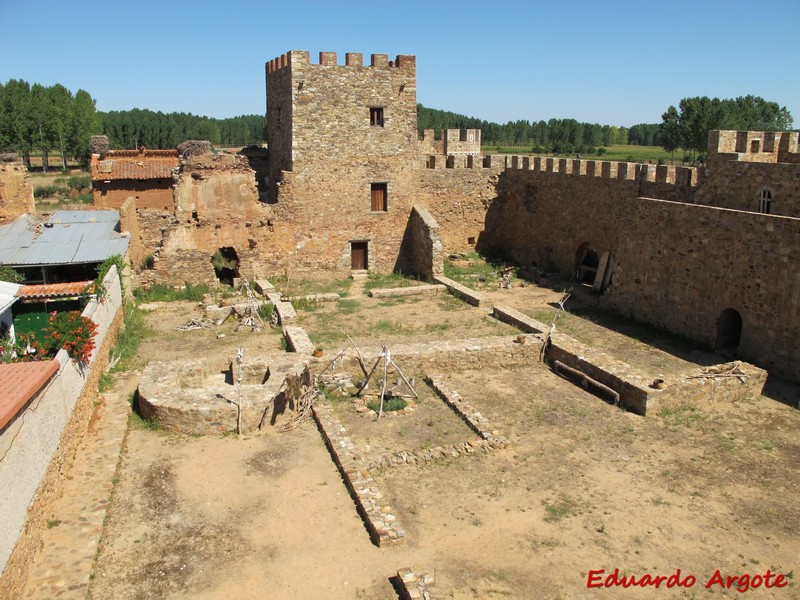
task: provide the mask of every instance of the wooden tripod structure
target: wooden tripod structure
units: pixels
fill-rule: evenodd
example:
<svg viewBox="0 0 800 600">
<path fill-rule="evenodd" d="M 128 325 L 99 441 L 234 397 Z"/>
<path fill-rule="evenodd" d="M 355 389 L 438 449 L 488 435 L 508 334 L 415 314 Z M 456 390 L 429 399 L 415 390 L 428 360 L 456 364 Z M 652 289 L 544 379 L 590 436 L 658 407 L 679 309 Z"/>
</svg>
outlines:
<svg viewBox="0 0 800 600">
<path fill-rule="evenodd" d="M 418 395 L 405 376 L 401 369 L 393 360 L 390 352 L 384 343 L 382 350 L 368 374 L 356 393 L 357 396 L 360 396 L 374 374 L 381 362 L 383 362 L 383 381 L 380 398 L 380 409 L 378 414 L 378 418 L 382 417 L 386 385 L 388 376 L 387 372 L 390 365 L 395 368 L 413 395 L 415 399 L 419 399 Z"/>
</svg>

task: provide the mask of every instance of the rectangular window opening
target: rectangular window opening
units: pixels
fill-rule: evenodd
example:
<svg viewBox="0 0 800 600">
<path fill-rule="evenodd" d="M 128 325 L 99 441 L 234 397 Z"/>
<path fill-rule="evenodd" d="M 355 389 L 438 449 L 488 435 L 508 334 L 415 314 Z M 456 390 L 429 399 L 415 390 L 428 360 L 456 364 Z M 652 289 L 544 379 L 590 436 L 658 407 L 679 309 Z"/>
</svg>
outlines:
<svg viewBox="0 0 800 600">
<path fill-rule="evenodd" d="M 384 113 L 382 107 L 370 107 L 370 125 L 373 127 L 384 127 Z"/>
<path fill-rule="evenodd" d="M 371 183 L 371 212 L 388 212 L 388 183 Z"/>
</svg>

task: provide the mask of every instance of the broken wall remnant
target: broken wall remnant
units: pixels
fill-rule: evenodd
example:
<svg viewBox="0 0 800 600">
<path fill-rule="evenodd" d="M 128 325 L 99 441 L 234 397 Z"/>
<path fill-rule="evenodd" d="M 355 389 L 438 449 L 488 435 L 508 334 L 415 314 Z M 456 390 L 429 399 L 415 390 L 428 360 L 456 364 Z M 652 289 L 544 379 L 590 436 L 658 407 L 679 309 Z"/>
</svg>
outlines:
<svg viewBox="0 0 800 600">
<path fill-rule="evenodd" d="M 15 154 L 0 154 L 0 225 L 13 221 L 22 214 L 36 214 L 32 185 L 30 183 L 27 169 L 21 159 Z"/>
<path fill-rule="evenodd" d="M 439 225 L 423 206 L 415 205 L 408 220 L 397 264 L 395 269 L 410 274 L 414 274 L 425 280 L 430 281 L 436 275 L 444 274 L 444 263 L 443 246 L 439 231 Z"/>
</svg>

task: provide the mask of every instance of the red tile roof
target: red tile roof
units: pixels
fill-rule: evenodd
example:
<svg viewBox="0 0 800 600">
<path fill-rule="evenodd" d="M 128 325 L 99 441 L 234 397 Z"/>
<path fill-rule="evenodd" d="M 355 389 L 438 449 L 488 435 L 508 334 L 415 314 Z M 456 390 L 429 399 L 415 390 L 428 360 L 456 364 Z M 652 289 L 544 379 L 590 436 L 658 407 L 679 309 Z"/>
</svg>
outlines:
<svg viewBox="0 0 800 600">
<path fill-rule="evenodd" d="M 93 282 L 89 281 L 82 281 L 78 282 L 71 282 L 51 284 L 27 285 L 20 286 L 16 297 L 23 298 L 51 298 L 77 296 L 83 295 L 87 289 Z"/>
<path fill-rule="evenodd" d="M 108 155 L 101 160 L 92 160 L 91 169 L 93 180 L 142 179 L 171 179 L 173 169 L 179 165 L 177 154 L 173 157 L 159 158 L 140 157 L 126 158 L 116 158 Z"/>
<path fill-rule="evenodd" d="M 54 360 L 45 361 L 21 363 L 0 364 L 0 414 L 0 431 L 4 428 L 35 395 L 40 392 L 58 371 L 60 362 Z"/>
</svg>

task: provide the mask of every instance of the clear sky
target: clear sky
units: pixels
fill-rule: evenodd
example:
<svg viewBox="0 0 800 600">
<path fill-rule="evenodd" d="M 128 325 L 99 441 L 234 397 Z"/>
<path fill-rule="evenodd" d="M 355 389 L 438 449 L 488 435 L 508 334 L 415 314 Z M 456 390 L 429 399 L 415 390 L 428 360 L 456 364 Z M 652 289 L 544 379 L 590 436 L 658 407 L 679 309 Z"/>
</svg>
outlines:
<svg viewBox="0 0 800 600">
<path fill-rule="evenodd" d="M 188 112 L 220 118 L 265 112 L 265 62 L 291 49 L 309 50 L 315 63 L 320 51 L 336 51 L 342 64 L 345 53 L 417 55 L 417 100 L 424 105 L 502 123 L 520 119 L 574 118 L 580 121 L 621 126 L 659 122 L 666 108 L 689 96 L 729 98 L 752 94 L 787 107 L 800 127 L 800 0 L 667 0 L 663 1 L 567 0 L 493 2 L 489 0 L 376 2 L 193 0 L 88 0 L 0 0 L 0 83 L 13 78 L 50 85 L 60 83 L 71 90 L 85 89 L 96 99 L 98 110 L 145 109 Z"/>
</svg>

